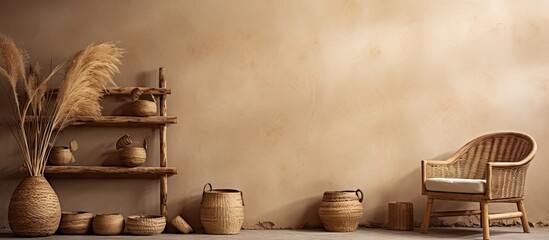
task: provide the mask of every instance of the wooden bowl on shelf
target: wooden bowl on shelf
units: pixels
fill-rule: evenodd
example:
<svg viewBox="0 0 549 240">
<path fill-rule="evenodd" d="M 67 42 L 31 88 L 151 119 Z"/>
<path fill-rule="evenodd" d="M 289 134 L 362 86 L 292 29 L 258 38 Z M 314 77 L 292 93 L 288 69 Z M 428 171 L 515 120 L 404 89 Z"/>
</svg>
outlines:
<svg viewBox="0 0 549 240">
<path fill-rule="evenodd" d="M 119 213 L 112 213 L 110 214 L 99 214 L 94 217 L 93 224 L 93 230 L 94 234 L 101 235 L 118 235 L 122 233 L 125 227 L 124 222 L 124 217 Z"/>
<path fill-rule="evenodd" d="M 164 229 L 166 225 L 166 221 L 165 217 L 158 215 L 135 215 L 127 217 L 127 228 L 128 232 L 134 235 L 154 235 L 161 234 Z"/>
</svg>

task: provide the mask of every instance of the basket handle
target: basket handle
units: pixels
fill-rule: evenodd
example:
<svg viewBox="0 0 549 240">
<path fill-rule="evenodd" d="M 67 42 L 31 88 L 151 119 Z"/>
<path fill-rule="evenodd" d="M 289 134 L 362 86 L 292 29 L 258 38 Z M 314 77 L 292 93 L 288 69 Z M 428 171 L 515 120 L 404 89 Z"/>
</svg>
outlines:
<svg viewBox="0 0 549 240">
<path fill-rule="evenodd" d="M 243 195 L 243 193 L 241 190 L 240 193 L 242 202 L 242 206 L 245 206 Z"/>
<path fill-rule="evenodd" d="M 358 188 L 355 192 L 355 193 L 357 196 L 358 198 L 359 196 L 359 202 L 361 202 L 362 204 L 364 196 L 363 192 L 359 189 Z"/>
<path fill-rule="evenodd" d="M 209 186 L 210 190 L 208 191 L 212 191 L 213 189 L 211 183 L 208 183 L 204 185 L 203 190 L 202 196 L 200 204 L 202 205 L 204 198 L 204 194 L 206 191 L 206 187 Z"/>
</svg>

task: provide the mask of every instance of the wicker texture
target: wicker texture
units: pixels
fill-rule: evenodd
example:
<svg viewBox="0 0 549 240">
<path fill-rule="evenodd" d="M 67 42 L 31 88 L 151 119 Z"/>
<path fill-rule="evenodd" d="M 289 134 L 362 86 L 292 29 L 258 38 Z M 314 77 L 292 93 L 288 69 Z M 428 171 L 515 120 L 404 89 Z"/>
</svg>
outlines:
<svg viewBox="0 0 549 240">
<path fill-rule="evenodd" d="M 67 165 L 74 161 L 74 159 L 73 155 L 71 151 L 68 147 L 58 146 L 54 146 L 51 150 L 50 154 L 48 158 L 49 163 L 53 165 Z"/>
<path fill-rule="evenodd" d="M 241 191 L 232 189 L 212 189 L 211 184 L 207 183 L 204 187 L 200 212 L 200 219 L 206 233 L 211 234 L 239 234 L 244 218 L 244 208 L 243 210 L 244 203 Z M 206 186 L 210 186 L 210 190 L 206 191 Z"/>
<path fill-rule="evenodd" d="M 193 231 L 192 227 L 188 224 L 182 216 L 178 215 L 170 222 L 173 227 L 174 227 L 181 232 L 185 234 L 187 234 L 193 232 Z"/>
<path fill-rule="evenodd" d="M 136 116 L 145 117 L 155 115 L 157 111 L 157 107 L 156 102 L 147 100 L 138 100 L 133 102 L 132 101 L 131 107 L 132 111 Z"/>
<path fill-rule="evenodd" d="M 322 202 L 320 204 L 318 210 L 318 214 L 323 225 L 326 230 L 334 232 L 351 232 L 356 230 L 363 213 L 363 207 L 361 203 L 363 199 L 362 191 L 359 189 L 355 191 L 328 191 L 324 193 Z"/>
<path fill-rule="evenodd" d="M 483 234 L 483 239 L 489 239 L 489 222 L 493 219 L 499 219 L 520 218 L 524 232 L 529 232 L 529 225 L 524 205 L 524 190 L 527 170 L 537 150 L 537 146 L 535 140 L 527 134 L 515 132 L 499 132 L 481 136 L 467 143 L 454 154 L 450 159 L 443 161 L 422 161 L 422 194 L 429 196 L 423 220 L 422 232 L 426 233 L 429 227 L 430 219 L 433 215 L 441 217 L 448 216 L 458 216 L 481 215 Z M 445 178 L 486 179 L 485 192 L 480 194 L 471 194 L 428 191 L 425 186 L 426 179 L 435 177 Z M 433 200 L 443 200 L 480 202 L 480 210 L 473 210 L 446 212 L 432 212 Z M 491 215 L 488 211 L 488 204 L 496 202 L 516 204 L 518 212 Z"/>
<path fill-rule="evenodd" d="M 91 232 L 92 226 L 92 222 L 94 215 L 93 213 L 85 212 L 62 212 L 61 220 L 58 231 L 62 234 L 86 234 Z"/>
<path fill-rule="evenodd" d="M 122 233 L 124 229 L 124 217 L 120 214 L 116 213 L 114 214 L 100 214 L 95 216 L 93 220 L 92 226 L 93 228 L 93 232 L 98 235 L 118 235 Z"/>
<path fill-rule="evenodd" d="M 164 229 L 166 225 L 166 221 L 165 217 L 158 215 L 135 215 L 127 217 L 126 225 L 128 232 L 134 235 L 156 235 L 161 234 Z"/>
<path fill-rule="evenodd" d="M 8 215 L 9 224 L 12 232 L 19 236 L 26 236 L 30 237 L 39 236 L 48 236 L 54 234 L 59 225 L 61 217 L 61 210 L 58 198 L 54 190 L 45 178 L 41 176 L 28 176 L 23 179 L 16 188 L 13 193 L 9 204 Z"/>
<path fill-rule="evenodd" d="M 413 230 L 414 226 L 413 205 L 411 202 L 389 202 L 388 205 L 388 223 L 387 228 L 390 230 L 395 230 L 408 231 Z"/>
<path fill-rule="evenodd" d="M 146 160 L 146 151 L 144 148 L 140 147 L 126 147 L 120 151 L 120 157 L 121 163 L 125 166 L 130 167 L 134 167 L 142 165 Z"/>
<path fill-rule="evenodd" d="M 536 151 L 536 145 L 534 140 L 530 136 L 520 133 L 504 132 L 502 133 L 488 134 L 477 138 L 469 142 L 460 149 L 449 159 L 445 161 L 424 161 L 424 171 L 425 179 L 438 177 L 445 178 L 486 179 L 489 186 L 487 187 L 490 191 L 486 192 L 486 199 L 509 198 L 524 197 L 524 188 L 526 173 L 530 162 L 533 158 Z M 487 172 L 491 172 L 491 179 L 487 179 Z M 512 163 L 500 166 L 496 163 Z"/>
</svg>

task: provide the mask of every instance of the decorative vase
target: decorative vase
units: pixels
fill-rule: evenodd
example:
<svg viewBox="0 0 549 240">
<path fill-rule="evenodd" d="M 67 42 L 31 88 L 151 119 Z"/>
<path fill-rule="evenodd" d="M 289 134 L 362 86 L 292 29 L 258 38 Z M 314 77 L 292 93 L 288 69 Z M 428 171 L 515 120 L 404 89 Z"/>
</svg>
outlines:
<svg viewBox="0 0 549 240">
<path fill-rule="evenodd" d="M 9 204 L 8 217 L 9 224 L 12 231 L 15 235 L 32 237 L 39 236 L 49 236 L 55 233 L 60 223 L 61 215 L 61 207 L 57 195 L 47 180 L 42 176 L 26 176 L 19 184 L 14 191 Z"/>
</svg>

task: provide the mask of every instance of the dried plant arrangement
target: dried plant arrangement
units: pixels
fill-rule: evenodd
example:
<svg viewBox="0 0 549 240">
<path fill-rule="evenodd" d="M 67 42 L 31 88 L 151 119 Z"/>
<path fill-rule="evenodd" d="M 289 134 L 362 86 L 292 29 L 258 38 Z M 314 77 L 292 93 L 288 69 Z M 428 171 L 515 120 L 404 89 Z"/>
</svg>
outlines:
<svg viewBox="0 0 549 240">
<path fill-rule="evenodd" d="M 43 176 L 50 149 L 49 146 L 54 143 L 61 130 L 68 126 L 82 116 L 89 116 L 96 118 L 101 117 L 101 108 L 100 101 L 105 91 L 106 86 L 110 84 L 114 85 L 113 75 L 119 72 L 120 59 L 125 51 L 112 43 L 92 44 L 75 54 L 68 60 L 50 69 L 49 73 L 42 75 L 38 65 L 30 67 L 27 74 L 27 57 L 22 50 L 18 48 L 12 39 L 0 33 L 0 52 L 4 66 L 0 66 L 0 78 L 4 78 L 1 85 L 7 94 L 13 115 L 9 122 L 10 128 L 17 141 L 23 160 L 23 164 L 28 170 L 28 176 Z M 61 72 L 64 67 L 66 71 L 57 94 L 47 91 L 49 81 Z"/>
</svg>

